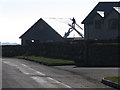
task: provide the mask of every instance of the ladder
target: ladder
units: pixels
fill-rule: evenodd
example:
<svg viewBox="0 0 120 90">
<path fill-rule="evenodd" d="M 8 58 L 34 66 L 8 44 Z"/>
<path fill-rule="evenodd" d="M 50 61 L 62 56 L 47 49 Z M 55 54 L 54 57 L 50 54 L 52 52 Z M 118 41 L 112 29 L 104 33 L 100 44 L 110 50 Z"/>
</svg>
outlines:
<svg viewBox="0 0 120 90">
<path fill-rule="evenodd" d="M 70 27 L 68 31 L 69 32 L 65 32 L 64 37 L 65 38 L 67 38 L 72 31 L 74 30 L 82 37 L 80 38 L 84 38 L 83 34 L 78 31 L 73 25 L 69 24 L 68 24 Z M 76 22 L 75 25 L 76 25 L 82 30 L 83 30 Z"/>
</svg>

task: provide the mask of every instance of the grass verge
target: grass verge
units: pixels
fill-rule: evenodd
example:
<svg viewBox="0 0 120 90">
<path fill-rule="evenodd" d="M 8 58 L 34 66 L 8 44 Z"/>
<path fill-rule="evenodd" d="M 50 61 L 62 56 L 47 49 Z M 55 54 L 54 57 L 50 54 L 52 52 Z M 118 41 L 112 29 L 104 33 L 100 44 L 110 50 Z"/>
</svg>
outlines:
<svg viewBox="0 0 120 90">
<path fill-rule="evenodd" d="M 107 77 L 104 79 L 109 80 L 116 83 L 120 84 L 120 76 L 116 77 L 117 76 L 113 76 L 111 77 Z"/>
<path fill-rule="evenodd" d="M 73 60 L 69 60 L 59 59 L 48 58 L 40 56 L 18 56 L 15 58 L 26 58 L 35 60 L 40 61 L 46 62 L 49 63 L 69 63 L 74 64 L 74 61 Z"/>
</svg>

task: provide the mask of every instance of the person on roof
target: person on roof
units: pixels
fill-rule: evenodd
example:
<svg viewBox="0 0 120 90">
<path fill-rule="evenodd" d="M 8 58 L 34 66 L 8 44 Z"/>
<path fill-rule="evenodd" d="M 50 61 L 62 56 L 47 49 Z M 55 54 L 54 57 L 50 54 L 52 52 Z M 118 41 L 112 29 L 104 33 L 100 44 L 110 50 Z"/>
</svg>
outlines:
<svg viewBox="0 0 120 90">
<path fill-rule="evenodd" d="M 75 28 L 76 21 L 74 17 L 73 18 L 72 20 L 71 18 L 72 22 L 72 27 Z"/>
</svg>

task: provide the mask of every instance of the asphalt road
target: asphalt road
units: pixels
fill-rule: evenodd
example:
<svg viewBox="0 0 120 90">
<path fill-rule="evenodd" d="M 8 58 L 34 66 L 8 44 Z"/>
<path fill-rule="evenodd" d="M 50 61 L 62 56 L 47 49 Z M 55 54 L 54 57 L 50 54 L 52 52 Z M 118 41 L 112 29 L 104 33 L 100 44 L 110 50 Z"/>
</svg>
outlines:
<svg viewBox="0 0 120 90">
<path fill-rule="evenodd" d="M 2 59 L 2 88 L 71 88 L 69 89 L 76 88 L 110 88 L 108 89 L 112 88 L 105 85 L 100 82 L 102 77 L 107 76 L 117 76 L 118 74 L 118 68 L 95 68 L 83 67 L 77 68 L 74 66 L 47 66 L 43 65 L 33 62 L 20 59 Z"/>
</svg>

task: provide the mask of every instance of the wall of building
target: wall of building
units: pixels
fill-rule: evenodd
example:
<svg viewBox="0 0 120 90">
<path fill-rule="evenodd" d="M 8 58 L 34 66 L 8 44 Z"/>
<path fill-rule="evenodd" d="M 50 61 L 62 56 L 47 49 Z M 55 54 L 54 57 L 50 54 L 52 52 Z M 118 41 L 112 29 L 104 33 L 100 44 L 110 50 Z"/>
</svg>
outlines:
<svg viewBox="0 0 120 90">
<path fill-rule="evenodd" d="M 113 12 L 109 12 L 111 13 L 106 17 L 103 18 L 101 17 L 97 14 L 93 17 L 93 23 L 89 24 L 85 24 L 84 26 L 85 32 L 85 39 L 98 39 L 103 40 L 116 39 L 119 35 L 120 37 L 120 30 L 119 32 L 120 28 L 116 29 L 113 29 L 109 28 L 109 25 L 108 27 L 110 19 L 114 19 L 112 18 L 117 19 L 120 21 L 120 16 L 117 12 L 116 14 L 116 11 L 111 11 Z M 103 24 L 102 22 L 102 26 L 101 29 L 96 29 L 95 26 L 95 21 L 98 20 L 102 20 Z M 119 24 L 118 26 L 120 26 Z"/>
<path fill-rule="evenodd" d="M 101 29 L 96 29 L 95 26 L 95 21 L 97 20 L 101 20 L 102 19 L 97 13 L 93 18 L 93 22 L 86 24 L 85 25 L 85 38 L 88 39 L 92 39 L 93 40 L 101 38 L 103 34 L 102 35 L 103 31 L 101 27 Z"/>
<path fill-rule="evenodd" d="M 120 28 L 114 29 L 110 28 L 109 25 L 111 19 L 117 19 L 120 23 L 120 13 L 119 15 L 116 11 L 112 11 L 104 20 L 104 38 L 109 39 L 114 39 L 118 37 L 119 34 L 120 36 Z M 118 27 L 120 25 L 119 23 Z"/>
</svg>

